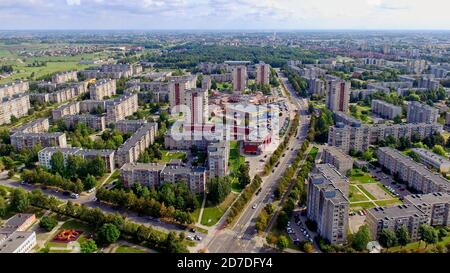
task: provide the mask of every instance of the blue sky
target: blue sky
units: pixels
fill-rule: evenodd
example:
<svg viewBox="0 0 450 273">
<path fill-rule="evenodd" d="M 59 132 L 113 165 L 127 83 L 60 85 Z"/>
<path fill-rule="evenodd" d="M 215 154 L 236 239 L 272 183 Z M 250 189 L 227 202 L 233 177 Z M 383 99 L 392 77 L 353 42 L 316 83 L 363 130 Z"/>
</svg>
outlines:
<svg viewBox="0 0 450 273">
<path fill-rule="evenodd" d="M 0 29 L 450 29 L 450 1 L 446 0 L 0 0 Z"/>
</svg>

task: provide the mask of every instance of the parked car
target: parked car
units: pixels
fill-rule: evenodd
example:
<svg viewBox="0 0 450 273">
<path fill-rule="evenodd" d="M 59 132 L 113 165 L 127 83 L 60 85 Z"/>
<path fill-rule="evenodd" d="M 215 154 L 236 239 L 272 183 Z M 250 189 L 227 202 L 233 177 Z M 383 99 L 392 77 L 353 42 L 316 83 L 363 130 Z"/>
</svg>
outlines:
<svg viewBox="0 0 450 273">
<path fill-rule="evenodd" d="M 78 199 L 79 198 L 79 194 L 73 193 L 69 196 L 74 199 Z"/>
<path fill-rule="evenodd" d="M 196 233 L 196 229 L 195 228 L 191 228 L 189 231 L 193 233 Z"/>
<path fill-rule="evenodd" d="M 187 236 L 186 239 L 192 241 L 194 241 L 194 238 L 191 236 Z"/>
<path fill-rule="evenodd" d="M 251 207 L 254 209 L 256 209 L 257 205 L 258 204 L 255 204 Z"/>
</svg>

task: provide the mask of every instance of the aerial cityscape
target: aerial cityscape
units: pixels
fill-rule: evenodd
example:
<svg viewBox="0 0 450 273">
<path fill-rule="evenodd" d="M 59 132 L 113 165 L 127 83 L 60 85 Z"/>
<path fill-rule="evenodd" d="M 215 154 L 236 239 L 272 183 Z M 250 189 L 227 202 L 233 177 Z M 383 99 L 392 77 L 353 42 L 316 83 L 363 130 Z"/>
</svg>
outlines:
<svg viewBox="0 0 450 273">
<path fill-rule="evenodd" d="M 340 7 L 333 1 L 199 1 L 198 6 L 192 1 L 68 1 L 0 1 L 0 16 L 8 19 L 0 30 L 0 253 L 382 253 L 450 253 L 450 31 L 449 4 L 438 0 L 442 8 L 433 15 L 420 1 L 344 1 Z M 327 11 L 353 6 L 352 11 L 361 13 L 342 21 Z M 316 16 L 290 15 L 296 12 L 312 12 L 333 2 Z M 234 13 L 222 22 L 216 22 L 221 12 Z M 51 13 L 59 14 L 44 22 L 39 19 Z M 13 14 L 24 11 L 16 21 Z M 83 12 L 81 8 L 101 10 Z M 177 17 L 186 24 L 173 22 Z M 435 19 L 422 24 L 421 19 Z"/>
</svg>

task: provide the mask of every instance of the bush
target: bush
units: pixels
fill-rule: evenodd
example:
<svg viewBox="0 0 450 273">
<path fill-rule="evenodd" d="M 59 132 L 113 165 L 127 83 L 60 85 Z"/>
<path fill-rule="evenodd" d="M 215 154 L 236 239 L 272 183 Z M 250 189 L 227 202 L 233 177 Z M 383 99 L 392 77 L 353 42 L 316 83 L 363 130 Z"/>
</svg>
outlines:
<svg viewBox="0 0 450 273">
<path fill-rule="evenodd" d="M 56 226 L 58 222 L 55 218 L 51 217 L 43 216 L 40 221 L 39 226 L 48 232 L 52 230 Z"/>
</svg>

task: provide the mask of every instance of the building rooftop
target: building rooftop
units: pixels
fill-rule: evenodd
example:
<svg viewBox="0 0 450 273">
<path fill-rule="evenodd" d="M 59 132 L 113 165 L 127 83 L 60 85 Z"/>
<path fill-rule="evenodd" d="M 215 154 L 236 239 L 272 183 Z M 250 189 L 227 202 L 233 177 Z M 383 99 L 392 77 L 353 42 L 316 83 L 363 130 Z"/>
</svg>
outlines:
<svg viewBox="0 0 450 273">
<path fill-rule="evenodd" d="M 436 154 L 431 151 L 427 150 L 423 148 L 413 148 L 412 151 L 419 155 L 430 159 L 441 164 L 450 164 L 450 160 L 447 159 L 447 158 Z"/>
<path fill-rule="evenodd" d="M 154 163 L 127 163 L 122 166 L 121 170 L 126 171 L 140 170 L 151 171 L 162 171 L 165 167 L 165 165 L 164 164 Z"/>
<path fill-rule="evenodd" d="M 8 235 L 13 233 L 27 221 L 32 217 L 34 217 L 34 214 L 24 214 L 20 213 L 15 215 L 8 219 L 5 223 L 1 225 L 0 230 L 0 234 Z"/>
<path fill-rule="evenodd" d="M 118 152 L 121 151 L 127 151 L 134 146 L 137 142 L 141 140 L 141 138 L 154 128 L 156 129 L 157 127 L 157 123 L 146 123 L 140 128 L 124 143 L 119 147 Z"/>
<path fill-rule="evenodd" d="M 373 208 L 368 210 L 368 213 L 372 215 L 375 219 L 380 220 L 384 219 L 387 220 L 391 220 L 399 218 L 418 217 L 426 217 L 426 214 L 414 206 L 412 205 L 396 205 L 398 206 L 388 207 L 381 207 Z"/>
<path fill-rule="evenodd" d="M 17 231 L 19 232 L 15 232 L 2 241 L 0 240 L 0 253 L 13 253 L 20 246 L 31 236 L 35 236 L 35 232 L 23 232 Z"/>
<path fill-rule="evenodd" d="M 440 192 L 436 192 L 436 193 L 408 195 L 404 197 L 405 201 L 409 201 L 411 204 L 418 205 L 429 205 L 441 203 L 450 203 L 450 194 L 448 193 Z"/>
</svg>

